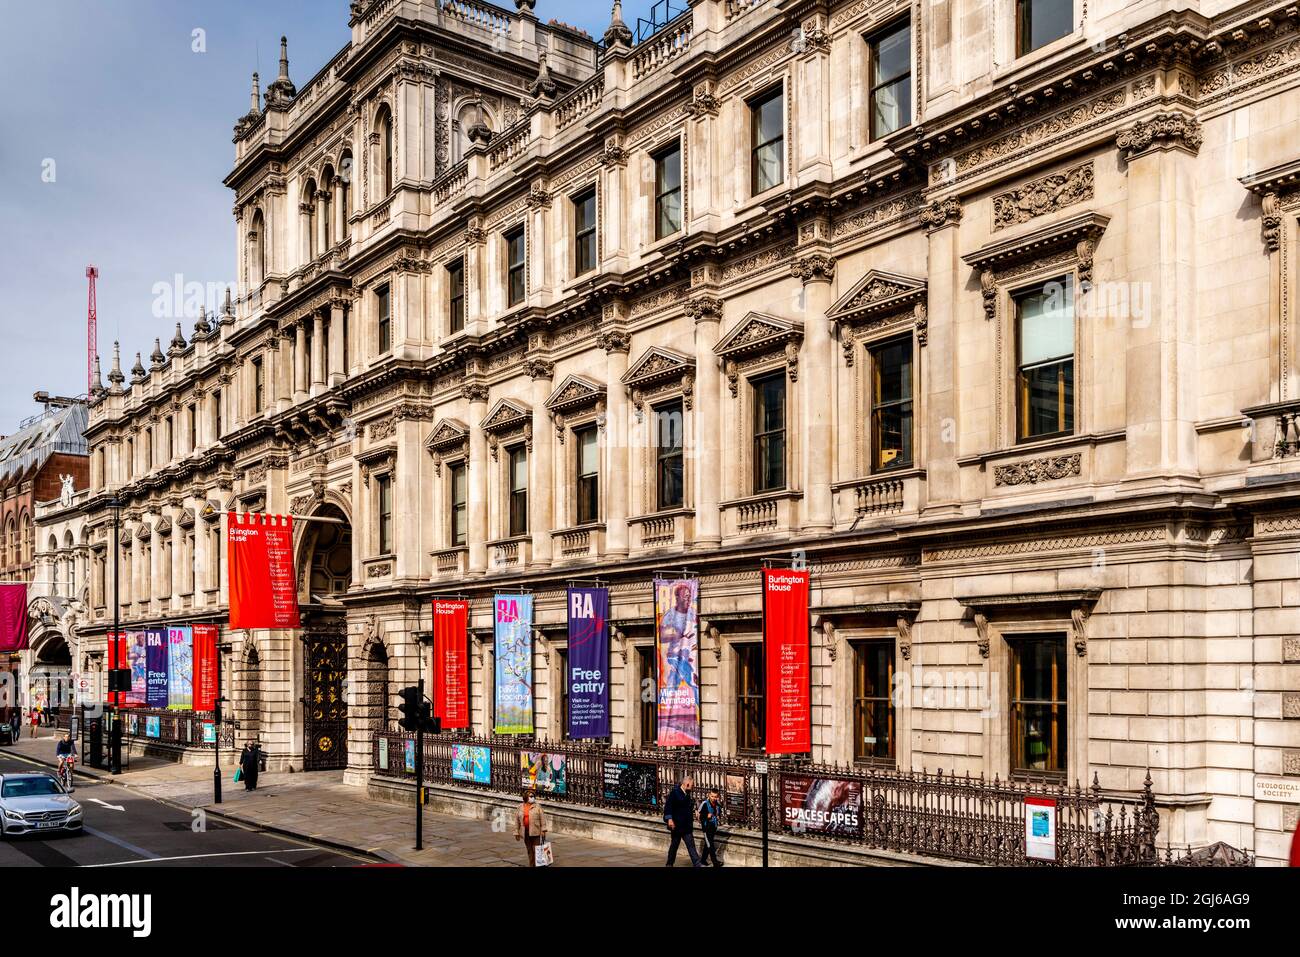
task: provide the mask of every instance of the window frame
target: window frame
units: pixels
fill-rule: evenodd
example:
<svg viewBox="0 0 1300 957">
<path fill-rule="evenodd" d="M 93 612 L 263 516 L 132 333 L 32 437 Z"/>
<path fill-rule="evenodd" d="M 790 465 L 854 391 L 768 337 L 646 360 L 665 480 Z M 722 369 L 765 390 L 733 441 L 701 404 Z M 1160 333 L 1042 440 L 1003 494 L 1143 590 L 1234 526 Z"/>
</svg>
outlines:
<svg viewBox="0 0 1300 957">
<path fill-rule="evenodd" d="M 464 277 L 465 261 L 464 257 L 460 257 L 446 264 L 446 273 L 448 285 L 448 322 L 449 334 L 453 335 L 464 330 L 465 326 L 465 292 Z"/>
<path fill-rule="evenodd" d="M 530 463 L 526 444 L 520 442 L 505 448 L 506 488 L 507 509 L 506 507 L 507 533 L 509 537 L 521 537 L 529 534 L 528 484 Z M 522 487 L 516 486 L 516 463 L 522 460 L 523 474 L 524 478 Z"/>
<path fill-rule="evenodd" d="M 655 507 L 657 513 L 683 508 L 686 500 L 686 486 L 684 441 L 685 421 L 685 404 L 683 398 L 676 397 L 652 406 L 650 410 L 653 431 Z M 661 445 L 662 431 L 661 424 L 663 414 L 676 412 L 679 425 L 679 444 L 665 452 L 665 446 Z M 665 465 L 675 461 L 678 472 L 679 492 L 676 502 L 666 502 L 664 498 L 664 487 Z"/>
<path fill-rule="evenodd" d="M 683 153 L 681 139 L 675 139 L 651 154 L 654 167 L 653 204 L 654 208 L 654 241 L 659 241 L 682 231 L 684 219 L 684 171 L 682 161 Z M 671 189 L 660 189 L 661 178 L 660 173 L 666 158 L 676 154 L 677 174 L 677 186 Z M 670 195 L 678 198 L 676 226 L 667 232 L 661 229 L 663 218 L 663 200 Z"/>
<path fill-rule="evenodd" d="M 789 414 L 789 394 L 786 370 L 783 368 L 749 378 L 751 392 L 751 451 L 752 459 L 751 492 L 756 495 L 785 491 L 789 489 L 788 448 Z M 781 382 L 782 400 L 782 424 L 780 428 L 768 430 L 762 428 L 763 413 L 767 406 L 762 400 L 764 384 L 777 381 Z M 782 478 L 778 484 L 768 485 L 763 481 L 764 450 L 768 448 L 771 437 L 779 435 L 781 442 L 781 453 L 779 457 Z"/>
<path fill-rule="evenodd" d="M 599 265 L 598 233 L 599 221 L 598 196 L 596 186 L 593 184 L 570 197 L 573 210 L 573 277 L 577 278 L 591 272 L 595 272 Z M 591 212 L 591 221 L 589 226 L 582 226 L 581 211 L 589 201 Z M 590 264 L 585 267 L 582 258 L 584 246 L 589 241 Z"/>
<path fill-rule="evenodd" d="M 787 106 L 784 82 L 779 82 L 747 99 L 746 103 L 749 109 L 750 141 L 750 196 L 759 196 L 784 184 L 788 176 L 786 148 L 786 138 Z M 779 143 L 780 149 L 780 169 L 776 181 L 759 189 L 758 160 L 760 151 Z M 781 121 L 778 127 L 778 135 L 766 141 L 760 141 L 760 110 L 773 100 L 781 100 Z"/>
<path fill-rule="evenodd" d="M 1078 404 L 1077 371 L 1079 342 L 1073 273 L 1051 275 L 1038 282 L 1009 291 L 1014 349 L 1012 360 L 1014 376 L 1014 428 L 1017 443 L 1029 443 L 1071 436 L 1078 432 Z M 1022 302 L 1030 297 L 1042 294 L 1045 287 L 1055 282 L 1068 291 L 1069 305 L 1068 321 L 1071 343 L 1071 353 L 1027 364 L 1022 361 L 1023 345 Z M 1059 428 L 1051 432 L 1029 433 L 1031 385 L 1025 372 L 1054 366 L 1058 366 L 1057 395 Z M 1069 371 L 1068 385 L 1069 401 L 1065 401 L 1067 390 L 1064 374 L 1066 366 Z"/>
<path fill-rule="evenodd" d="M 912 57 L 914 48 L 913 43 L 911 16 L 907 14 L 868 33 L 865 37 L 868 49 L 867 99 L 868 103 L 868 142 L 876 142 L 914 124 L 915 109 L 915 90 L 910 88 L 914 82 Z M 909 87 L 907 119 L 896 128 L 878 134 L 876 130 L 877 112 L 876 95 L 880 90 L 894 85 L 904 78 Z M 880 43 L 904 30 L 908 32 L 908 50 L 907 71 L 877 82 L 875 75 L 879 60 L 878 48 Z"/>
<path fill-rule="evenodd" d="M 765 697 L 765 648 L 761 641 L 736 641 L 731 645 L 734 656 L 735 730 L 736 753 L 742 755 L 763 754 L 765 749 L 765 723 L 764 719 Z M 746 678 L 752 679 L 747 685 Z"/>
<path fill-rule="evenodd" d="M 1014 54 L 1017 59 L 1027 56 L 1071 35 L 1075 31 L 1074 16 L 1074 0 L 1054 0 L 1066 4 L 1069 8 L 1066 20 L 1068 28 L 1064 33 L 1045 41 L 1037 46 L 1029 46 L 1032 41 L 1032 9 L 1035 4 L 1047 0 L 1014 0 L 1013 18 L 1015 23 Z"/>
<path fill-rule="evenodd" d="M 375 289 L 376 304 L 377 356 L 383 356 L 391 353 L 393 344 L 392 337 L 392 299 L 391 286 L 386 283 Z"/>
<path fill-rule="evenodd" d="M 597 524 L 600 519 L 600 454 L 599 427 L 594 422 L 573 427 L 575 480 L 574 485 L 574 511 L 575 525 Z M 592 472 L 582 472 L 583 444 L 584 438 L 589 435 L 593 438 L 595 466 Z M 590 512 L 584 510 L 584 501 L 587 497 L 586 489 L 591 489 L 590 500 Z"/>
<path fill-rule="evenodd" d="M 657 693 L 647 702 L 641 690 L 647 678 L 652 682 L 651 687 L 657 689 L 657 657 L 655 645 L 653 643 L 644 645 L 634 645 L 637 663 L 636 672 L 637 677 L 634 692 L 638 703 L 637 726 L 637 733 L 640 740 L 634 743 L 642 750 L 657 748 Z"/>
<path fill-rule="evenodd" d="M 394 477 L 392 472 L 386 472 L 375 476 L 376 487 L 375 498 L 376 522 L 375 521 L 377 553 L 379 557 L 393 555 L 395 546 L 393 512 Z"/>
<path fill-rule="evenodd" d="M 449 546 L 454 548 L 466 546 L 468 542 L 468 461 L 463 459 L 447 463 L 448 489 L 447 507 L 449 523 L 448 530 Z M 456 480 L 458 473 L 463 479 L 463 499 L 457 501 Z"/>
<path fill-rule="evenodd" d="M 253 396 L 254 414 L 262 414 L 265 410 L 265 377 L 264 366 L 262 356 L 253 358 Z"/>
<path fill-rule="evenodd" d="M 866 344 L 869 372 L 870 459 L 870 473 L 874 475 L 904 470 L 915 466 L 916 454 L 915 442 L 916 432 L 916 351 L 913 335 L 909 332 L 901 336 L 888 337 Z M 908 380 L 908 394 L 906 398 L 886 402 L 880 399 L 881 365 L 879 354 L 886 350 L 903 344 L 907 344 L 910 373 Z M 905 459 L 899 458 L 888 464 L 882 463 L 881 458 L 883 447 L 880 437 L 880 417 L 882 413 L 904 406 L 908 408 L 909 421 L 908 434 L 909 457 Z"/>
<path fill-rule="evenodd" d="M 1016 780 L 1052 781 L 1064 783 L 1068 780 L 1072 716 L 1069 709 L 1070 657 L 1068 634 L 1064 631 L 1049 630 L 1007 634 L 1003 636 L 1007 646 L 1008 692 L 1008 712 L 1006 729 L 1008 737 L 1007 757 L 1010 776 Z M 1046 706 L 1055 710 L 1052 717 L 1054 735 L 1056 740 L 1056 769 L 1037 769 L 1019 765 L 1027 765 L 1026 752 L 1027 732 L 1017 733 L 1021 723 L 1028 724 L 1020 715 L 1020 709 L 1026 706 L 1035 707 Z M 1056 646 L 1052 666 L 1056 673 L 1051 698 L 1025 698 L 1022 693 L 1021 659 L 1030 644 L 1050 643 Z M 1047 761 L 1052 762 L 1053 745 L 1048 744 Z"/>
<path fill-rule="evenodd" d="M 850 726 L 852 730 L 852 760 L 856 764 L 896 767 L 898 759 L 899 733 L 899 708 L 894 700 L 893 689 L 894 678 L 897 673 L 897 642 L 891 637 L 868 637 L 850 641 L 852 675 L 850 709 Z M 886 710 L 888 736 L 884 755 L 864 753 L 864 737 L 860 732 L 867 728 L 864 703 L 883 704 Z M 863 680 L 871 671 L 869 662 L 864 661 L 864 656 L 871 651 L 885 652 L 888 656 L 888 687 L 871 695 L 864 694 Z"/>
<path fill-rule="evenodd" d="M 523 223 L 518 226 L 502 233 L 506 251 L 506 308 L 510 309 L 525 304 L 527 297 L 527 251 L 526 228 Z M 516 240 L 521 258 L 516 262 L 512 258 Z M 515 295 L 514 279 L 517 273 L 519 280 L 519 295 Z"/>
</svg>

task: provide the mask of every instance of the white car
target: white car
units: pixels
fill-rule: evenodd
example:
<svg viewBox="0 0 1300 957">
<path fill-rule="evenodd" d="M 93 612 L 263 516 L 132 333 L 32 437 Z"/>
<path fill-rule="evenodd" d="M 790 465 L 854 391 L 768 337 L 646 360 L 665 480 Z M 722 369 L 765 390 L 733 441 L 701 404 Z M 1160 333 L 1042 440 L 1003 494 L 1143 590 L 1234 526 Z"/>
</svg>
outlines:
<svg viewBox="0 0 1300 957">
<path fill-rule="evenodd" d="M 83 826 L 82 807 L 72 799 L 57 780 L 47 773 L 0 774 L 0 835 L 6 837 L 36 833 L 81 833 Z"/>
</svg>

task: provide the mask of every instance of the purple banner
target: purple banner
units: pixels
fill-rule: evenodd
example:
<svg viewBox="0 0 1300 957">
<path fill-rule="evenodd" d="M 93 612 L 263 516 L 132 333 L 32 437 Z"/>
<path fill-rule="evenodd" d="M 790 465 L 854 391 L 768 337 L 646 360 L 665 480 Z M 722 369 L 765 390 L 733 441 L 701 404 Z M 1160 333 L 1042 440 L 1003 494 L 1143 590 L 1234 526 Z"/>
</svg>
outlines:
<svg viewBox="0 0 1300 957">
<path fill-rule="evenodd" d="M 146 676 L 145 703 L 146 707 L 164 709 L 168 707 L 169 674 L 169 651 L 166 633 L 157 629 L 144 631 L 146 656 Z"/>
<path fill-rule="evenodd" d="M 568 691 L 568 734 L 573 739 L 605 738 L 610 736 L 609 646 L 609 596 L 606 588 L 569 588 L 568 593 L 568 651 L 566 680 Z"/>
</svg>

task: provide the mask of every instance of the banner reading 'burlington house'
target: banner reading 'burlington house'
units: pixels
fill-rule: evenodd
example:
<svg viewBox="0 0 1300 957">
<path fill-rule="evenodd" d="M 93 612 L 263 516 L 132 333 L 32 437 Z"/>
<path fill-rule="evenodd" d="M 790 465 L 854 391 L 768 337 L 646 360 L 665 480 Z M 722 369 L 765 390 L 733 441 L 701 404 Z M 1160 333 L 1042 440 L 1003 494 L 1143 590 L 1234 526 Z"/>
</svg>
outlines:
<svg viewBox="0 0 1300 957">
<path fill-rule="evenodd" d="M 495 732 L 499 734 L 530 734 L 534 732 L 533 680 L 532 659 L 533 597 L 529 595 L 509 595 L 497 594 L 494 599 L 495 681 Z"/>
<path fill-rule="evenodd" d="M 765 714 L 765 746 L 768 754 L 799 754 L 811 752 L 811 682 L 809 652 L 809 573 L 803 570 L 765 569 L 763 573 L 764 600 Z"/>
<path fill-rule="evenodd" d="M 432 698 L 434 715 L 440 718 L 442 729 L 460 729 L 470 727 L 469 699 L 469 666 L 467 637 L 468 601 L 435 599 L 433 605 Z"/>
<path fill-rule="evenodd" d="M 568 734 L 573 739 L 605 738 L 610 735 L 609 653 L 608 592 L 606 588 L 569 588 L 568 593 L 568 646 L 567 673 L 563 678 L 568 684 Z"/>
<path fill-rule="evenodd" d="M 700 712 L 700 692 L 698 668 L 698 581 L 694 579 L 654 579 L 657 671 L 657 744 L 662 747 L 681 746 L 697 746 L 701 744 Z"/>
</svg>

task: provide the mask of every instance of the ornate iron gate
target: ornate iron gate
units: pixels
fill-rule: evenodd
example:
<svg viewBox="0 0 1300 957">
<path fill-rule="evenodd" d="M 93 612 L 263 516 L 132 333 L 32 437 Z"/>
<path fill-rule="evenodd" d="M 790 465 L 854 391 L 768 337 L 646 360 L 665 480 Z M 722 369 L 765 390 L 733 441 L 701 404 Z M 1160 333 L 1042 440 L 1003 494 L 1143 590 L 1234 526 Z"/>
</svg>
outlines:
<svg viewBox="0 0 1300 957">
<path fill-rule="evenodd" d="M 304 721 L 304 770 L 342 770 L 347 764 L 347 707 L 344 692 L 344 682 L 347 675 L 347 642 L 345 633 L 341 628 L 336 632 L 310 633 L 305 636 L 304 659 L 305 674 Z"/>
</svg>

